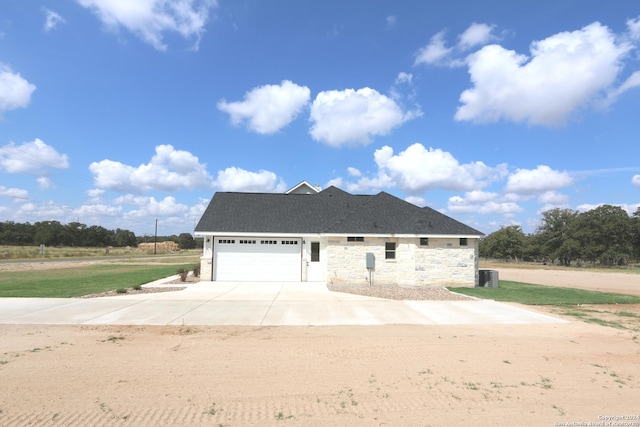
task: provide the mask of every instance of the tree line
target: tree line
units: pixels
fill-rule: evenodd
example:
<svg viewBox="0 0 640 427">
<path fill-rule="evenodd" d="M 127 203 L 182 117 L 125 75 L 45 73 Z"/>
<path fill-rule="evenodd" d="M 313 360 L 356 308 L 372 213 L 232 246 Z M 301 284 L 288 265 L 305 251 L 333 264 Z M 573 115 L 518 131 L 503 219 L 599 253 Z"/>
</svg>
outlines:
<svg viewBox="0 0 640 427">
<path fill-rule="evenodd" d="M 147 242 L 176 241 L 181 249 L 193 249 L 197 247 L 197 240 L 189 233 L 183 233 L 179 235 L 161 236 L 137 236 L 131 231 L 118 228 L 114 230 L 110 230 L 98 225 L 88 225 L 77 222 L 63 224 L 57 221 L 44 221 L 32 223 L 19 223 L 9 221 L 0 223 L 0 245 L 19 246 L 37 246 L 42 245 L 60 247 L 64 246 L 77 247 L 135 247 L 138 243 Z"/>
<path fill-rule="evenodd" d="M 506 226 L 480 240 L 479 252 L 481 257 L 516 261 L 523 260 L 557 264 L 569 266 L 573 263 L 580 265 L 587 263 L 606 266 L 623 265 L 640 261 L 640 207 L 630 216 L 620 206 L 603 205 L 588 211 L 580 212 L 569 209 L 553 209 L 543 212 L 541 221 L 534 233 L 525 235 L 520 226 Z"/>
</svg>

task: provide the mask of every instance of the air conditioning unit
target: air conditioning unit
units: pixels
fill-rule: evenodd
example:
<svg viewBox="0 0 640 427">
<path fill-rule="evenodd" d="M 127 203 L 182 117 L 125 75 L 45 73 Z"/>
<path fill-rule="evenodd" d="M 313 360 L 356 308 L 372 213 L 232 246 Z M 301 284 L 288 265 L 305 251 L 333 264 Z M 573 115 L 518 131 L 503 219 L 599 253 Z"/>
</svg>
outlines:
<svg viewBox="0 0 640 427">
<path fill-rule="evenodd" d="M 479 280 L 478 287 L 486 287 L 499 288 L 499 274 L 497 270 L 490 270 L 480 269 L 479 272 Z"/>
</svg>

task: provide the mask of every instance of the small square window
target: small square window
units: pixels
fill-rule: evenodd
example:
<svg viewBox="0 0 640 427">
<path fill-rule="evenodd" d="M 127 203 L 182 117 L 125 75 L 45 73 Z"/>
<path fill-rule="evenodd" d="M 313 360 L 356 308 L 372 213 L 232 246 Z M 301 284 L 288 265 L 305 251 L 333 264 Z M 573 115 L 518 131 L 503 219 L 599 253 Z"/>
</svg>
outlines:
<svg viewBox="0 0 640 427">
<path fill-rule="evenodd" d="M 460 246 L 466 246 L 468 245 L 468 241 L 467 238 L 460 238 L 459 243 Z"/>
<path fill-rule="evenodd" d="M 396 259 L 396 243 L 394 242 L 385 242 L 385 259 Z"/>
<path fill-rule="evenodd" d="M 429 239 L 427 238 L 420 238 L 420 246 L 428 246 L 429 244 Z"/>
</svg>

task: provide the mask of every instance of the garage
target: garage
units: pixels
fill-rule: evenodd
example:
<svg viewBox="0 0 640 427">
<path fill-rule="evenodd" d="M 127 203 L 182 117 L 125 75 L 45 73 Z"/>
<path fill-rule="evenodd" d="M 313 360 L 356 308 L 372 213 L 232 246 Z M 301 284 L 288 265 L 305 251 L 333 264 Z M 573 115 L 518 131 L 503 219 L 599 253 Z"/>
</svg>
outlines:
<svg viewBox="0 0 640 427">
<path fill-rule="evenodd" d="M 226 237 L 224 238 L 216 238 L 214 242 L 215 260 L 214 272 L 215 280 L 222 281 L 279 281 L 296 282 L 301 280 L 301 239 L 289 238 L 268 238 Z"/>
</svg>

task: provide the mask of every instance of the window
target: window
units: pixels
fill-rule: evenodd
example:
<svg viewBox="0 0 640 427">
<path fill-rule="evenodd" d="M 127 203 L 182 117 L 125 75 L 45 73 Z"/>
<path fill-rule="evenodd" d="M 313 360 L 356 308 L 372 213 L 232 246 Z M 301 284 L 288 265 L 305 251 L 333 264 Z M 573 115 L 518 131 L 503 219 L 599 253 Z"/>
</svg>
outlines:
<svg viewBox="0 0 640 427">
<path fill-rule="evenodd" d="M 231 239 L 219 239 L 218 243 L 221 244 L 235 244 L 235 240 Z"/>
<path fill-rule="evenodd" d="M 462 246 L 467 246 L 468 244 L 467 238 L 460 238 L 459 241 L 459 245 Z"/>
<path fill-rule="evenodd" d="M 347 236 L 347 241 L 350 242 L 364 242 L 364 237 L 360 236 L 349 236 L 348 238 Z"/>
<path fill-rule="evenodd" d="M 429 244 L 429 239 L 427 238 L 420 238 L 420 246 L 428 246 Z"/>
<path fill-rule="evenodd" d="M 318 242 L 311 242 L 311 262 L 319 262 L 320 260 L 320 243 Z"/>
<path fill-rule="evenodd" d="M 266 245 L 276 245 L 277 243 L 277 241 L 273 240 L 261 240 L 261 244 Z"/>
<path fill-rule="evenodd" d="M 239 240 L 239 243 L 242 244 L 256 244 L 256 240 Z"/>
<path fill-rule="evenodd" d="M 385 242 L 385 259 L 395 259 L 396 257 L 396 243 L 394 242 Z"/>
<path fill-rule="evenodd" d="M 297 245 L 298 243 L 298 241 L 296 240 L 284 240 L 280 243 L 283 245 Z"/>
</svg>

